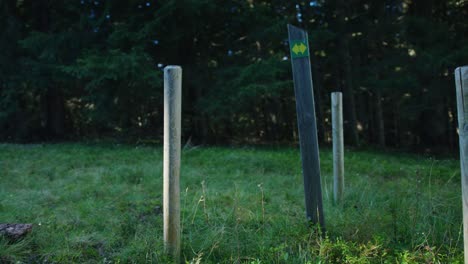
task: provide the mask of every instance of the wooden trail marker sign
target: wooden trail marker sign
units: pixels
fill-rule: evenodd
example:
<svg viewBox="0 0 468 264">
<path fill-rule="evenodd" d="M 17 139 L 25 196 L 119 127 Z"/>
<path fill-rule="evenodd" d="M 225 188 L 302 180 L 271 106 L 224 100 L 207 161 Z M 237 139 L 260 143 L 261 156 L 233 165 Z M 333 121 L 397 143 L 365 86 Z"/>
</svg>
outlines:
<svg viewBox="0 0 468 264">
<path fill-rule="evenodd" d="M 304 184 L 306 209 L 307 219 L 314 224 L 319 224 L 323 232 L 325 231 L 325 224 L 323 210 L 320 172 L 319 155 L 316 120 L 313 89 L 309 51 L 308 36 L 306 31 L 288 24 L 289 41 L 294 84 L 299 135 Z"/>
<path fill-rule="evenodd" d="M 172 255 L 176 263 L 180 262 L 181 235 L 180 220 L 180 163 L 181 141 L 181 121 L 182 69 L 178 66 L 167 66 L 164 70 L 164 138 L 163 197 L 163 202 L 164 242 L 166 253 Z"/>
<path fill-rule="evenodd" d="M 464 240 L 464 249 L 465 263 L 468 263 L 468 65 L 463 67 L 460 67 L 455 70 L 455 77 L 457 101 L 459 132 L 460 159 L 461 169 L 462 199 L 463 207 L 463 218 Z"/>
</svg>

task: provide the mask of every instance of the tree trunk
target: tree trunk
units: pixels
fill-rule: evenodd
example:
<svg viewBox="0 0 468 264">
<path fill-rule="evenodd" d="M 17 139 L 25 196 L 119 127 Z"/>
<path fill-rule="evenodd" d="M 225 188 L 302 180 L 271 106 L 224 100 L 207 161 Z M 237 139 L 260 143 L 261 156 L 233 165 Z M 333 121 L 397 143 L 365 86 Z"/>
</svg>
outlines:
<svg viewBox="0 0 468 264">
<path fill-rule="evenodd" d="M 363 92 L 358 94 L 357 93 L 356 98 L 355 97 L 358 107 L 356 109 L 357 120 L 359 120 L 361 127 L 362 132 L 361 136 L 361 140 L 368 142 L 369 130 L 369 120 L 368 103 L 367 92 Z"/>
<path fill-rule="evenodd" d="M 376 116 L 377 132 L 377 141 L 379 146 L 384 147 L 385 147 L 385 136 L 384 119 L 382 103 L 382 98 L 380 89 L 375 89 L 375 109 L 376 113 L 375 118 Z"/>
<path fill-rule="evenodd" d="M 359 146 L 359 140 L 357 128 L 356 110 L 355 108 L 354 89 L 352 77 L 352 58 L 350 54 L 349 37 L 347 26 L 345 19 L 348 15 L 350 8 L 348 1 L 342 0 L 338 0 L 336 5 L 337 7 L 337 11 L 336 25 L 338 34 L 337 45 L 339 49 L 342 65 L 341 69 L 343 73 L 344 80 L 344 84 L 342 87 L 344 114 L 345 142 L 354 146 Z"/>
<path fill-rule="evenodd" d="M 444 114 L 445 117 L 446 115 L 446 126 L 447 124 L 446 132 L 447 144 L 448 146 L 450 151 L 451 151 L 455 149 L 454 144 L 455 146 L 455 138 L 454 140 L 455 133 L 453 127 L 454 129 L 454 116 L 455 116 L 450 106 L 451 106 L 450 100 L 448 97 L 445 101 Z"/>
<path fill-rule="evenodd" d="M 357 121 L 356 116 L 355 101 L 353 92 L 353 88 L 351 62 L 351 57 L 349 51 L 349 45 L 348 41 L 345 36 L 341 40 L 340 47 L 342 54 L 342 58 L 344 70 L 344 78 L 345 82 L 343 86 L 343 93 L 345 116 L 345 122 L 346 127 L 345 131 L 345 139 L 347 139 L 348 144 L 355 146 L 359 146 L 359 140 L 357 128 Z"/>
<path fill-rule="evenodd" d="M 368 143 L 374 143 L 377 141 L 376 138 L 376 134 L 375 129 L 376 131 L 375 118 L 375 103 L 373 103 L 373 99 L 370 93 L 366 93 L 367 102 L 368 102 L 366 106 L 367 112 L 369 113 L 368 122 L 368 128 L 367 135 Z"/>
<path fill-rule="evenodd" d="M 399 103 L 397 102 L 394 103 L 393 114 L 394 132 L 394 145 L 395 147 L 399 147 L 400 145 L 400 133 L 399 110 Z"/>
<path fill-rule="evenodd" d="M 46 137 L 50 139 L 60 139 L 64 137 L 65 113 L 64 115 L 65 109 L 63 95 L 60 90 L 52 82 L 50 78 L 47 89 L 44 96 L 45 104 L 45 117 Z M 44 32 L 50 32 L 50 12 L 49 1 L 46 0 L 34 1 L 35 8 L 38 12 L 37 20 L 37 24 L 39 31 Z"/>
<path fill-rule="evenodd" d="M 48 88 L 46 95 L 47 108 L 46 117 L 46 126 L 49 137 L 56 139 L 62 139 L 65 134 L 65 109 L 63 96 L 59 89 L 55 88 Z"/>
<path fill-rule="evenodd" d="M 283 125 L 282 127 L 283 122 L 283 118 L 282 114 L 283 110 L 282 111 L 283 105 L 279 96 L 272 98 L 272 100 L 271 109 L 275 116 L 275 122 L 273 122 L 274 134 L 274 138 L 276 142 L 280 142 L 284 140 L 283 135 Z"/>
<path fill-rule="evenodd" d="M 314 88 L 315 106 L 317 114 L 317 119 L 318 139 L 319 143 L 321 143 L 325 142 L 325 126 L 324 121 L 323 106 L 321 94 L 322 88 L 322 75 L 319 73 L 317 63 L 318 60 L 314 55 L 313 59 L 312 68 L 312 74 L 314 86 Z"/>
</svg>

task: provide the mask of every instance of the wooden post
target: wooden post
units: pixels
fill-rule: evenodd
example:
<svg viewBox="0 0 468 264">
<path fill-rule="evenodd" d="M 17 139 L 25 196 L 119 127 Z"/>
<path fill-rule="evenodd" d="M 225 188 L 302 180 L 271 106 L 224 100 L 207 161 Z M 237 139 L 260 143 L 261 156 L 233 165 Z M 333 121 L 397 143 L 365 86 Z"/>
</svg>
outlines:
<svg viewBox="0 0 468 264">
<path fill-rule="evenodd" d="M 182 69 L 178 66 L 167 66 L 164 70 L 164 166 L 163 170 L 164 184 L 163 212 L 164 224 L 164 241 L 165 249 L 168 254 L 172 255 L 177 264 L 180 262 L 180 246 L 181 242 L 180 215 L 180 187 L 179 183 L 180 169 L 181 129 L 181 101 Z"/>
<path fill-rule="evenodd" d="M 468 65 L 463 67 L 458 67 L 455 71 L 456 93 L 457 97 L 458 113 L 459 135 L 460 156 L 461 172 L 462 195 L 463 211 L 464 246 L 465 263 L 468 263 Z"/>
<path fill-rule="evenodd" d="M 343 198 L 344 184 L 344 150 L 343 127 L 342 98 L 342 92 L 335 92 L 331 94 L 332 125 L 333 147 L 333 161 L 334 183 L 334 201 L 336 205 L 341 202 Z"/>
<path fill-rule="evenodd" d="M 325 224 L 323 210 L 320 172 L 319 155 L 316 120 L 312 79 L 311 73 L 310 56 L 308 37 L 306 31 L 288 24 L 289 40 L 295 94 L 300 146 L 301 152 L 304 183 L 306 209 L 307 219 L 314 224 L 319 223 L 323 232 L 325 232 Z"/>
</svg>

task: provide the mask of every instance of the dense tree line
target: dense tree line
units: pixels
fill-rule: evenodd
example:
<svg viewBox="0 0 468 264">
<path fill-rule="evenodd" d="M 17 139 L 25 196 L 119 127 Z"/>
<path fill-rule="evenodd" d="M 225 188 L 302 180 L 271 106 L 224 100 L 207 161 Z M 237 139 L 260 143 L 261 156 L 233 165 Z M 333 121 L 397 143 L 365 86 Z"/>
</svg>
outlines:
<svg viewBox="0 0 468 264">
<path fill-rule="evenodd" d="M 455 147 L 457 140 L 453 69 L 468 62 L 468 3 L 458 0 L 437 1 L 433 0 L 322 0 L 318 1 L 246 0 L 160 0 L 156 1 L 86 0 L 67 1 L 47 0 L 1 0 L 0 8 L 0 141 L 31 141 L 81 139 L 112 137 L 134 140 L 156 140 L 161 138 L 163 121 L 162 70 L 165 65 L 176 64 L 183 66 L 183 132 L 185 140 L 207 144 L 293 142 L 297 140 L 294 97 L 286 28 L 287 22 L 308 29 L 310 42 L 320 141 L 330 141 L 330 122 L 329 99 L 331 91 L 342 91 L 344 96 L 346 142 L 351 145 L 369 144 L 398 147 Z"/>
</svg>

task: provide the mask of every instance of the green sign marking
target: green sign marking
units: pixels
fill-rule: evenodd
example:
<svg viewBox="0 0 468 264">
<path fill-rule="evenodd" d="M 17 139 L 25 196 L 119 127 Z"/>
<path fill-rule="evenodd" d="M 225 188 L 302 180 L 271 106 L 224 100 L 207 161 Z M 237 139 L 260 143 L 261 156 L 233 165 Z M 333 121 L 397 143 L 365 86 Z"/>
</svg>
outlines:
<svg viewBox="0 0 468 264">
<path fill-rule="evenodd" d="M 308 43 L 302 40 L 294 40 L 290 42 L 291 53 L 291 57 L 292 59 L 305 57 L 309 57 L 309 50 Z"/>
</svg>

